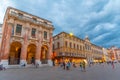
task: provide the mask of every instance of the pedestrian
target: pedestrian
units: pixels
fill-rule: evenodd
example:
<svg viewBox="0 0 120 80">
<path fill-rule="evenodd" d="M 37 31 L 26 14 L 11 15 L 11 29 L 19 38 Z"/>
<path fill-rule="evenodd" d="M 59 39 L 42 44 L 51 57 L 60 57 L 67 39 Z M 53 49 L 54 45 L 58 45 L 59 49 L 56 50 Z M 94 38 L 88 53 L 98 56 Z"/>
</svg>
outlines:
<svg viewBox="0 0 120 80">
<path fill-rule="evenodd" d="M 86 64 L 84 60 L 82 64 L 83 66 L 83 71 L 86 72 Z"/>
<path fill-rule="evenodd" d="M 70 70 L 70 62 L 67 62 L 66 66 L 66 70 Z"/>
<path fill-rule="evenodd" d="M 73 63 L 73 67 L 76 68 L 76 66 L 74 62 Z"/>
<path fill-rule="evenodd" d="M 63 68 L 65 71 L 66 64 L 63 60 Z"/>
<path fill-rule="evenodd" d="M 111 62 L 112 68 L 113 70 L 114 68 L 114 62 L 113 61 Z"/>
<path fill-rule="evenodd" d="M 80 63 L 80 68 L 81 72 L 83 70 L 83 66 L 81 61 Z"/>
<path fill-rule="evenodd" d="M 0 64 L 0 72 L 2 70 L 6 70 L 6 68 L 2 65 L 4 64 Z"/>
<path fill-rule="evenodd" d="M 35 67 L 38 68 L 39 66 L 38 62 L 37 64 L 36 62 Z"/>
<path fill-rule="evenodd" d="M 21 67 L 25 67 L 27 65 L 25 63 L 21 65 Z"/>
<path fill-rule="evenodd" d="M 35 65 L 35 61 L 34 57 L 32 57 L 31 62 L 31 64 Z"/>
</svg>

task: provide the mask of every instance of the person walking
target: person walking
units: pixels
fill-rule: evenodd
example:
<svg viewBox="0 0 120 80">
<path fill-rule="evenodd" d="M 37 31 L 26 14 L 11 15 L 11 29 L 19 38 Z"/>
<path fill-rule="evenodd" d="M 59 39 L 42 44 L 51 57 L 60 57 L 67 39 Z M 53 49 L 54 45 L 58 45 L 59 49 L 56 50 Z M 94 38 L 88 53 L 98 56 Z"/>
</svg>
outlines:
<svg viewBox="0 0 120 80">
<path fill-rule="evenodd" d="M 81 72 L 83 70 L 83 66 L 81 61 L 80 63 L 80 68 Z"/>
<path fill-rule="evenodd" d="M 63 60 L 63 68 L 65 71 L 66 64 Z"/>
<path fill-rule="evenodd" d="M 73 67 L 76 68 L 76 66 L 74 62 L 73 63 Z"/>
<path fill-rule="evenodd" d="M 86 72 L 86 64 L 84 60 L 82 64 L 83 64 L 83 71 Z"/>
<path fill-rule="evenodd" d="M 70 62 L 67 62 L 66 66 L 66 70 L 70 70 Z"/>
<path fill-rule="evenodd" d="M 113 70 L 115 66 L 114 67 L 114 62 L 113 61 L 111 62 L 112 68 Z"/>
<path fill-rule="evenodd" d="M 35 61 L 34 57 L 32 57 L 31 62 L 31 64 L 35 65 Z"/>
</svg>

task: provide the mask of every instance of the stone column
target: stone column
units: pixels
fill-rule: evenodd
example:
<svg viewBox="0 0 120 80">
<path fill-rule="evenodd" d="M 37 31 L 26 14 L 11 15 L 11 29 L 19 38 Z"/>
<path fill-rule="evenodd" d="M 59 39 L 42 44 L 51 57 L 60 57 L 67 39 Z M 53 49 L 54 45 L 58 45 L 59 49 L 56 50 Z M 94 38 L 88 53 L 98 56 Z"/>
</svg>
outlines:
<svg viewBox="0 0 120 80">
<path fill-rule="evenodd" d="M 3 46 L 4 47 L 3 52 L 1 56 L 2 59 L 1 59 L 1 64 L 3 64 L 4 67 L 8 67 L 8 55 L 9 55 L 9 51 L 10 51 L 10 38 L 11 38 L 12 28 L 13 27 L 13 23 L 11 23 L 9 22 L 7 23 L 7 26 L 4 27 L 7 27 L 5 31 L 6 31 L 6 35 L 4 37 L 5 37 L 5 42 L 4 43 L 6 44 Z M 4 34 L 5 34 L 5 33 Z M 2 46 L 1 46 L 2 47 Z"/>
<path fill-rule="evenodd" d="M 38 31 L 37 35 L 38 41 L 36 50 L 35 61 L 37 65 L 38 63 L 40 67 L 41 65 L 41 60 L 40 62 L 41 52 L 41 46 L 42 42 L 41 44 L 42 38 L 42 32 L 40 31 Z"/>
<path fill-rule="evenodd" d="M 27 65 L 26 59 L 27 57 L 27 53 L 28 41 L 28 36 L 30 31 L 29 28 L 26 27 L 24 31 L 26 32 L 24 33 L 23 38 L 24 40 L 22 44 L 21 55 L 20 65 L 26 64 Z"/>
<path fill-rule="evenodd" d="M 50 34 L 49 38 L 50 36 L 49 44 L 49 51 L 48 58 L 48 62 L 49 66 L 53 66 L 52 57 L 52 52 L 53 54 L 52 48 L 52 44 L 53 38 L 52 37 L 52 33 L 50 33 Z"/>
</svg>

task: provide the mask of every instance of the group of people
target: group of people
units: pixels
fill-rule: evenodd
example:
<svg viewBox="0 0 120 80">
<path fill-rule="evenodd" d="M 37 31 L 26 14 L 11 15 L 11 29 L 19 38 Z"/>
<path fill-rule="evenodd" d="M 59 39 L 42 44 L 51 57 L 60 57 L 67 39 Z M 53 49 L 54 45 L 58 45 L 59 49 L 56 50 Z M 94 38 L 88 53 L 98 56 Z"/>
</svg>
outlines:
<svg viewBox="0 0 120 80">
<path fill-rule="evenodd" d="M 0 65 L 0 72 L 2 70 L 6 70 L 6 69 L 1 63 Z"/>
<path fill-rule="evenodd" d="M 76 68 L 77 67 L 75 63 L 73 62 L 68 62 L 70 61 L 66 62 L 64 61 L 59 65 L 65 70 L 70 70 L 70 67 L 72 67 Z M 81 62 L 80 63 L 80 67 L 81 71 L 86 71 L 86 65 L 85 61 Z"/>
<path fill-rule="evenodd" d="M 81 62 L 80 63 L 80 67 L 81 71 L 86 71 L 86 65 L 85 61 Z"/>
<path fill-rule="evenodd" d="M 71 65 L 71 63 L 69 62 L 65 62 L 63 61 L 61 65 L 61 68 L 62 66 L 64 70 L 67 69 L 65 70 L 69 70 Z"/>
</svg>

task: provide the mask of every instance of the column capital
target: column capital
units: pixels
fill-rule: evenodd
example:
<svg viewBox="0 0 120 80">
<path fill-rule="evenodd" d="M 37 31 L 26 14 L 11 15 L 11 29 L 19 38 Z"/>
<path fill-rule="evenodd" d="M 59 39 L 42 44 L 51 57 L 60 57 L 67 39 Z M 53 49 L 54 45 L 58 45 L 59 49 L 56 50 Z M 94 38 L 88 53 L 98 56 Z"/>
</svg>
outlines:
<svg viewBox="0 0 120 80">
<path fill-rule="evenodd" d="M 8 21 L 7 24 L 13 27 L 15 25 L 13 23 Z"/>
<path fill-rule="evenodd" d="M 10 18 L 12 19 L 8 19 L 7 22 L 8 24 L 12 24 L 13 26 L 14 20 L 15 19 Z"/>
</svg>

